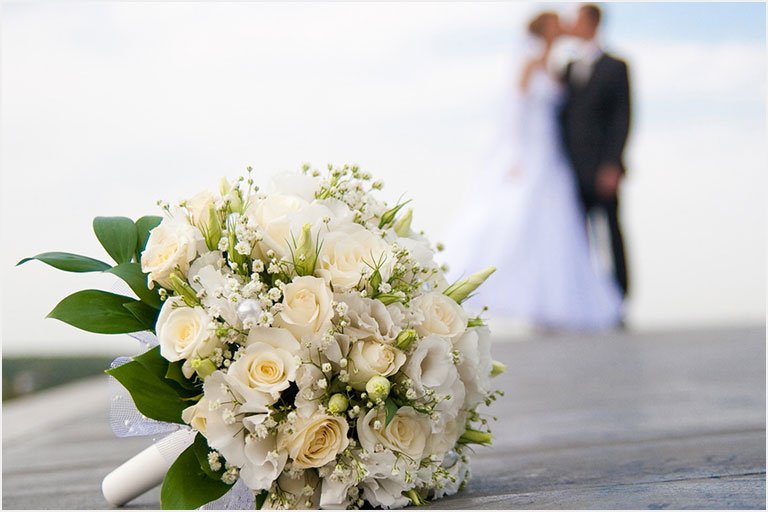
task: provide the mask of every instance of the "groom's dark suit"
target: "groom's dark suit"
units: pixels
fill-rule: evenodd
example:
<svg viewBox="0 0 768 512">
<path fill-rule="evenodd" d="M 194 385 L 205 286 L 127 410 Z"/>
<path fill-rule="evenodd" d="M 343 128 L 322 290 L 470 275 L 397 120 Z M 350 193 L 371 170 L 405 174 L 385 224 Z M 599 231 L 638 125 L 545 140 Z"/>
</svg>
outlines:
<svg viewBox="0 0 768 512">
<path fill-rule="evenodd" d="M 596 179 L 600 166 L 607 164 L 616 164 L 624 173 L 623 153 L 629 130 L 630 118 L 630 98 L 627 66 L 625 62 L 602 52 L 592 65 L 591 75 L 581 81 L 577 80 L 573 72 L 574 63 L 568 64 L 563 79 L 568 93 L 561 114 L 561 126 L 565 148 L 577 177 L 584 207 L 587 213 L 595 209 L 603 209 L 608 219 L 616 280 L 626 295 L 628 284 L 623 238 L 618 218 L 618 198 L 601 198 L 596 191 Z"/>
</svg>

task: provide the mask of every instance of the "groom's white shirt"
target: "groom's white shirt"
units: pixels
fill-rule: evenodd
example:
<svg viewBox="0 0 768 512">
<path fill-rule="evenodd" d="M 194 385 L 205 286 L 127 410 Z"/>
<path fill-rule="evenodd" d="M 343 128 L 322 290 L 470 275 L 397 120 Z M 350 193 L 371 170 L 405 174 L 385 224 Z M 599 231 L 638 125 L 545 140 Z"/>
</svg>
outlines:
<svg viewBox="0 0 768 512">
<path fill-rule="evenodd" d="M 594 69 L 594 65 L 604 52 L 601 46 L 595 39 L 584 44 L 580 56 L 573 62 L 571 70 L 571 75 L 574 81 L 580 85 L 584 85 L 590 78 Z"/>
</svg>

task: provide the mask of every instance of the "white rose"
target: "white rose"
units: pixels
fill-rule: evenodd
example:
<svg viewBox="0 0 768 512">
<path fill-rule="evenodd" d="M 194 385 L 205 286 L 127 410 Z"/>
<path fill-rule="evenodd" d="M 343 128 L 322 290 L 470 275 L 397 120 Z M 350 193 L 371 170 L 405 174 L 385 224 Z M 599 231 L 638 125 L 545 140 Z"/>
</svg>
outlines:
<svg viewBox="0 0 768 512">
<path fill-rule="evenodd" d="M 308 276 L 296 277 L 290 284 L 285 286 L 283 293 L 283 308 L 278 317 L 278 324 L 287 329 L 300 339 L 304 337 L 316 334 L 327 329 L 333 316 L 332 304 L 333 300 L 333 294 L 323 279 Z"/>
<path fill-rule="evenodd" d="M 283 429 L 278 436 L 278 446 L 280 450 L 287 450 L 293 461 L 293 467 L 299 469 L 318 468 L 336 459 L 337 455 L 346 449 L 349 445 L 348 432 L 349 427 L 345 419 L 339 416 L 323 415 L 315 415 L 309 418 L 298 417 L 292 428 L 292 434 Z"/>
<path fill-rule="evenodd" d="M 428 416 L 419 413 L 410 406 L 400 407 L 386 427 L 386 414 L 383 408 L 373 408 L 357 420 L 357 431 L 361 446 L 370 453 L 374 453 L 378 443 L 396 452 L 400 452 L 417 461 L 422 459 L 431 430 Z"/>
<path fill-rule="evenodd" d="M 412 306 L 424 315 L 424 319 L 416 328 L 417 332 L 423 336 L 433 334 L 450 338 L 465 332 L 467 325 L 467 316 L 463 309 L 452 299 L 438 292 L 430 292 L 413 299 Z"/>
<path fill-rule="evenodd" d="M 166 360 L 173 362 L 201 355 L 206 355 L 213 350 L 215 344 L 207 328 L 209 321 L 208 315 L 205 310 L 199 307 L 189 308 L 180 297 L 171 297 L 163 305 L 156 324 L 156 331 L 161 349 L 161 354 Z"/>
<path fill-rule="evenodd" d="M 454 346 L 460 353 L 460 359 L 458 370 L 466 389 L 466 394 L 464 407 L 470 409 L 482 402 L 491 390 L 491 380 L 492 360 L 490 350 L 491 341 L 489 328 L 485 327 L 470 328 L 457 340 Z"/>
<path fill-rule="evenodd" d="M 329 233 L 323 237 L 321 250 L 318 264 L 321 274 L 328 277 L 335 290 L 340 291 L 356 287 L 364 275 L 370 277 L 374 268 L 379 267 L 382 279 L 385 283 L 389 279 L 393 263 L 388 244 L 380 237 L 357 224 L 349 224 L 342 230 Z"/>
<path fill-rule="evenodd" d="M 349 384 L 354 388 L 362 391 L 370 378 L 376 376 L 388 377 L 395 374 L 403 365 L 406 361 L 406 356 L 403 352 L 392 346 L 374 341 L 358 341 L 353 344 L 349 352 Z"/>
<path fill-rule="evenodd" d="M 203 230 L 208 224 L 210 207 L 213 205 L 216 199 L 215 195 L 209 191 L 202 191 L 186 201 L 186 207 L 190 214 L 192 224 Z"/>
<path fill-rule="evenodd" d="M 296 355 L 299 349 L 299 344 L 289 332 L 283 329 L 263 327 L 257 327 L 250 330 L 244 351 L 240 357 L 231 365 L 226 376 L 227 381 L 245 400 L 245 405 L 250 406 L 254 404 L 263 406 L 273 404 L 280 397 L 280 392 L 288 388 L 296 378 L 296 372 L 298 364 Z"/>
<path fill-rule="evenodd" d="M 184 276 L 188 270 L 190 263 L 198 253 L 198 249 L 205 247 L 200 231 L 186 222 L 165 218 L 158 226 L 151 230 L 147 244 L 141 256 L 141 265 L 143 272 L 147 273 L 150 286 L 155 282 L 166 288 L 170 287 L 169 278 L 172 272 L 178 268 Z"/>
</svg>

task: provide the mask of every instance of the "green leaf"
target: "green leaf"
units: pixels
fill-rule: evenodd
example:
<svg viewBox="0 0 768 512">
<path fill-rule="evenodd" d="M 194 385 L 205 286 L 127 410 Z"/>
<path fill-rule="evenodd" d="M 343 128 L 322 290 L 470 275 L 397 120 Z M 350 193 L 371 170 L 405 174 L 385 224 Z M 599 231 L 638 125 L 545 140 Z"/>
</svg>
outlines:
<svg viewBox="0 0 768 512">
<path fill-rule="evenodd" d="M 137 262 L 140 262 L 141 258 L 141 254 L 145 248 L 149 237 L 150 231 L 159 225 L 163 218 L 159 216 L 144 216 L 135 221 L 138 238 L 138 244 L 137 244 L 135 257 Z"/>
<path fill-rule="evenodd" d="M 145 329 L 154 333 L 155 331 L 155 325 L 159 314 L 159 310 L 155 309 L 140 301 L 135 301 L 123 305 L 131 314 L 145 326 Z"/>
<path fill-rule="evenodd" d="M 118 264 L 130 262 L 135 254 L 138 240 L 137 230 L 136 226 L 132 220 L 126 217 L 96 217 L 93 222 L 93 229 L 99 241 L 107 252 Z"/>
<path fill-rule="evenodd" d="M 123 304 L 138 302 L 132 298 L 99 290 L 83 290 L 72 294 L 65 298 L 48 314 L 48 318 L 55 318 L 85 331 L 103 334 L 112 334 L 129 333 L 146 330 L 145 324 L 137 319 Z"/>
<path fill-rule="evenodd" d="M 211 449 L 208 444 L 206 439 L 202 434 L 198 433 L 193 443 L 194 453 L 201 468 L 209 478 L 216 480 L 220 480 L 221 476 L 224 472 L 224 466 L 217 471 L 214 471 L 210 466 L 208 459 L 208 454 L 210 453 Z"/>
<path fill-rule="evenodd" d="M 261 510 L 268 496 L 269 492 L 268 490 L 262 490 L 262 491 L 255 495 L 255 509 L 257 510 Z"/>
<path fill-rule="evenodd" d="M 195 453 L 195 445 L 193 444 L 180 455 L 168 470 L 162 484 L 160 500 L 162 509 L 181 510 L 188 510 L 195 509 L 224 495 L 232 487 L 220 481 L 211 479 L 202 468 Z"/>
<path fill-rule="evenodd" d="M 196 390 L 198 393 L 201 388 L 200 384 L 196 383 L 191 379 L 185 377 L 182 371 L 183 361 L 170 362 L 164 378 L 174 381 L 186 390 Z"/>
<path fill-rule="evenodd" d="M 386 415 L 385 426 L 388 426 L 394 417 L 398 410 L 398 405 L 390 398 L 385 399 Z"/>
<path fill-rule="evenodd" d="M 71 272 L 90 272 L 103 271 L 110 268 L 110 265 L 99 260 L 88 257 L 66 252 L 46 252 L 35 256 L 23 259 L 16 264 L 18 266 L 32 260 L 38 260 L 60 270 Z"/>
<path fill-rule="evenodd" d="M 139 361 L 145 354 L 131 361 L 115 368 L 105 371 L 121 383 L 130 394 L 138 410 L 147 417 L 162 421 L 177 423 L 182 423 L 181 412 L 190 405 L 179 396 L 170 382 L 157 375 L 154 370 Z"/>
<path fill-rule="evenodd" d="M 169 363 L 160 353 L 160 347 L 157 346 L 134 358 L 134 360 L 143 366 L 147 370 L 174 390 L 179 397 L 185 400 L 191 397 L 196 396 L 202 392 L 199 387 L 194 387 L 186 388 L 174 379 L 169 379 L 167 376 L 170 368 L 173 363 Z"/>
<path fill-rule="evenodd" d="M 159 309 L 161 306 L 160 298 L 157 289 L 151 290 L 148 287 L 146 274 L 142 272 L 140 264 L 135 262 L 129 262 L 120 264 L 114 267 L 109 268 L 105 271 L 115 275 L 122 279 L 142 301 L 153 308 Z"/>
</svg>

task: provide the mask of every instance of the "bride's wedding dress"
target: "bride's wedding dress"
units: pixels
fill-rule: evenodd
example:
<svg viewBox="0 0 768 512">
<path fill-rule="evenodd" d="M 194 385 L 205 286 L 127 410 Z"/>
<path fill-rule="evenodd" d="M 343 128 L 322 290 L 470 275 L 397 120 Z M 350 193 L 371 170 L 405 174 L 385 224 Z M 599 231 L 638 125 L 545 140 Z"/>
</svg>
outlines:
<svg viewBox="0 0 768 512">
<path fill-rule="evenodd" d="M 584 218 L 577 196 L 575 179 L 561 146 L 557 114 L 562 97 L 559 84 L 545 70 L 537 70 L 531 76 L 527 91 L 515 100 L 506 117 L 509 124 L 504 131 L 504 139 L 486 171 L 474 180 L 475 190 L 469 201 L 461 210 L 463 215 L 447 241 L 445 257 L 451 269 L 480 269 L 490 265 L 496 266 L 497 270 L 470 300 L 477 306 L 489 305 L 492 316 L 521 320 L 541 327 L 575 329 L 599 329 L 615 326 L 621 318 L 622 300 L 619 290 L 605 269 L 600 268 L 590 250 Z"/>
</svg>

